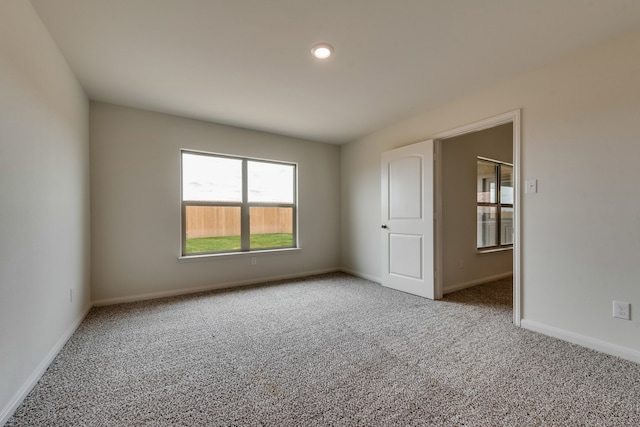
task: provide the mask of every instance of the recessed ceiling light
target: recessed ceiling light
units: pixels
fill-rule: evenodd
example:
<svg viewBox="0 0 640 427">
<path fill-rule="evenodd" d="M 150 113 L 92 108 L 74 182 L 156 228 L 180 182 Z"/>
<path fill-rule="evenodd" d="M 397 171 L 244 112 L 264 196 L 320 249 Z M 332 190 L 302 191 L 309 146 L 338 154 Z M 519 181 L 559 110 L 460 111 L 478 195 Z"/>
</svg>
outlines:
<svg viewBox="0 0 640 427">
<path fill-rule="evenodd" d="M 314 45 L 311 50 L 311 52 L 313 56 L 319 59 L 325 59 L 329 57 L 333 52 L 333 47 L 330 45 L 325 43 L 321 43 L 321 44 Z"/>
</svg>

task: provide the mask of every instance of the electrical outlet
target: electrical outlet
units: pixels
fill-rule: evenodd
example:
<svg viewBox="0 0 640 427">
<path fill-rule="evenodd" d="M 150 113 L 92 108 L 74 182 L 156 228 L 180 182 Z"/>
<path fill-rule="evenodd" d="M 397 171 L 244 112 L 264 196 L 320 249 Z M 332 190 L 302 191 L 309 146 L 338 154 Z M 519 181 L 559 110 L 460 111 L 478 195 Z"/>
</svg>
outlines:
<svg viewBox="0 0 640 427">
<path fill-rule="evenodd" d="M 251 260 L 251 265 L 255 265 L 257 264 L 257 260 L 256 257 L 252 257 Z"/>
<path fill-rule="evenodd" d="M 630 304 L 626 302 L 617 301 L 613 300 L 613 317 L 614 317 L 626 320 L 630 320 Z"/>
</svg>

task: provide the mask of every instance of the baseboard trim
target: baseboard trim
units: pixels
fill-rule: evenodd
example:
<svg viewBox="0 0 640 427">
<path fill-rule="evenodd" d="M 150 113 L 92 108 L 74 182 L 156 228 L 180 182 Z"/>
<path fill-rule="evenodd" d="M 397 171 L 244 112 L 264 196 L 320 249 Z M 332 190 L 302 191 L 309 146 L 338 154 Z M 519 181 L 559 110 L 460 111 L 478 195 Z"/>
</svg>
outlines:
<svg viewBox="0 0 640 427">
<path fill-rule="evenodd" d="M 637 363 L 640 363 L 640 352 L 632 349 L 607 342 L 551 326 L 538 322 L 525 319 L 521 319 L 521 327 L 533 331 L 575 344 L 604 353 Z"/>
<path fill-rule="evenodd" d="M 124 303 L 128 303 L 190 294 L 251 285 L 280 280 L 292 279 L 341 271 L 340 267 L 309 271 L 291 274 L 264 277 L 253 279 L 227 282 L 199 287 L 180 289 L 133 295 L 129 296 L 101 299 L 93 301 L 93 306 L 103 306 Z"/>
<path fill-rule="evenodd" d="M 373 276 L 362 273 L 346 268 L 343 267 L 339 270 L 341 271 L 347 274 L 348 274 L 368 280 L 381 284 L 381 279 L 378 277 Z"/>
<path fill-rule="evenodd" d="M 14 413 L 29 393 L 39 381 L 49 366 L 69 339 L 73 334 L 84 319 L 92 307 L 90 303 L 83 311 L 82 315 L 69 327 L 39 364 L 21 388 L 16 392 L 14 396 L 0 413 L 0 426 L 5 425 L 9 419 Z"/>
<path fill-rule="evenodd" d="M 444 294 L 450 293 L 471 287 L 481 284 L 505 278 L 513 275 L 512 271 L 508 272 L 502 273 L 495 275 L 489 276 L 449 286 L 442 290 Z"/>
</svg>

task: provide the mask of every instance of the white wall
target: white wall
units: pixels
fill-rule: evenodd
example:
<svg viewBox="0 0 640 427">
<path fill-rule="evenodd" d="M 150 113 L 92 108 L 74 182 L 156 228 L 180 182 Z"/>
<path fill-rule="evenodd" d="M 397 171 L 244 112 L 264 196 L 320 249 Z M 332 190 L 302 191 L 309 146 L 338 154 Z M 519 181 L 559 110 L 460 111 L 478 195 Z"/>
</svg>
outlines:
<svg viewBox="0 0 640 427">
<path fill-rule="evenodd" d="M 342 149 L 342 234 L 343 266 L 364 276 L 380 277 L 379 217 L 380 201 L 380 152 L 422 140 L 448 130 L 522 107 L 522 170 L 524 179 L 538 179 L 539 193 L 522 195 L 522 254 L 523 326 L 640 361 L 640 271 L 640 193 L 637 186 L 640 181 L 640 79 L 640 35 L 638 31 L 440 107 L 346 145 Z M 626 321 L 612 318 L 612 299 L 632 302 L 633 321 Z"/>
<path fill-rule="evenodd" d="M 92 274 L 92 293 L 94 301 L 99 303 L 129 300 L 147 296 L 167 295 L 197 289 L 222 287 L 274 278 L 335 270 L 340 267 L 340 229 L 339 212 L 340 150 L 338 146 L 323 144 L 102 103 L 91 102 L 91 140 Z M 298 163 L 299 185 L 299 230 L 300 251 L 257 255 L 257 265 L 251 265 L 251 255 L 233 255 L 186 261 L 177 259 L 180 254 L 180 148 L 294 162 Z"/>
<path fill-rule="evenodd" d="M 71 71 L 28 1 L 1 1 L 0 6 L 0 352 L 0 426 L 5 421 L 32 386 L 90 306 L 89 271 L 89 201 L 88 100 Z M 70 288 L 74 293 L 70 303 Z"/>
<path fill-rule="evenodd" d="M 500 126 L 443 140 L 441 153 L 442 171 L 442 214 L 443 240 L 442 245 L 443 273 L 443 292 L 449 292 L 507 275 L 512 272 L 513 251 L 506 251 L 486 253 L 478 253 L 476 248 L 477 232 L 476 208 L 477 204 L 477 158 L 480 156 L 513 164 L 513 124 L 506 124 Z"/>
</svg>

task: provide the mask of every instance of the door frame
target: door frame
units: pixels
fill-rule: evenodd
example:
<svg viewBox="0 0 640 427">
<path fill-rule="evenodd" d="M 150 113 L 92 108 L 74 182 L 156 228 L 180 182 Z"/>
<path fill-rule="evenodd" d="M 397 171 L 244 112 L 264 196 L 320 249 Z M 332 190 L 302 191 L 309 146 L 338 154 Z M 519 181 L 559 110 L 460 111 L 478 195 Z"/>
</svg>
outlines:
<svg viewBox="0 0 640 427">
<path fill-rule="evenodd" d="M 434 167 L 435 191 L 435 251 L 435 296 L 437 300 L 443 297 L 443 262 L 442 258 L 443 250 L 442 211 L 442 145 L 447 139 L 509 123 L 513 123 L 514 206 L 513 276 L 513 324 L 519 327 L 521 323 L 522 296 L 521 285 L 521 184 L 521 108 L 495 116 L 439 133 L 434 138 L 434 153 L 435 163 Z"/>
</svg>

